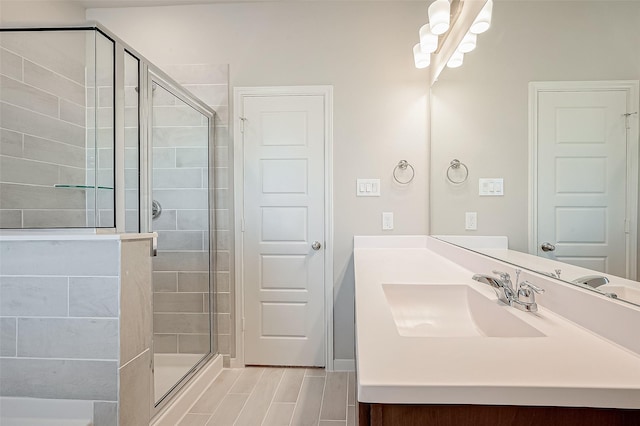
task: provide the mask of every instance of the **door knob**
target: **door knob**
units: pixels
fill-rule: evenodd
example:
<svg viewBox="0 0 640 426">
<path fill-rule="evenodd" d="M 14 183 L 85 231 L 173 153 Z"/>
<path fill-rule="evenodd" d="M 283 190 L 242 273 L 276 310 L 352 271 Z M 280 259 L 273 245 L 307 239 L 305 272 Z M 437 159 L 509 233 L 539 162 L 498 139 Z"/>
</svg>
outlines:
<svg viewBox="0 0 640 426">
<path fill-rule="evenodd" d="M 318 241 L 314 241 L 311 246 L 313 250 L 318 251 L 322 246 L 320 242 Z"/>
<path fill-rule="evenodd" d="M 543 242 L 545 243 L 542 243 L 540 247 L 541 247 L 542 251 L 547 252 L 554 251 L 556 247 L 552 244 L 548 242 Z"/>
</svg>

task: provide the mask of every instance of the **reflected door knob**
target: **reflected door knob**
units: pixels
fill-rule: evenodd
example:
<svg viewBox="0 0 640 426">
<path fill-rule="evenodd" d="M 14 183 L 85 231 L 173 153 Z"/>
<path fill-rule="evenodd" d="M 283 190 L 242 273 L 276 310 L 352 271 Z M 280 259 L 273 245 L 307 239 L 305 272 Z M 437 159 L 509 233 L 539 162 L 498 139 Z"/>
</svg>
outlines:
<svg viewBox="0 0 640 426">
<path fill-rule="evenodd" d="M 313 250 L 318 251 L 322 246 L 320 242 L 316 241 L 314 241 L 311 246 Z"/>
<path fill-rule="evenodd" d="M 552 244 L 548 242 L 543 242 L 545 243 L 542 243 L 540 247 L 541 247 L 542 251 L 547 252 L 554 251 L 556 247 Z"/>
</svg>

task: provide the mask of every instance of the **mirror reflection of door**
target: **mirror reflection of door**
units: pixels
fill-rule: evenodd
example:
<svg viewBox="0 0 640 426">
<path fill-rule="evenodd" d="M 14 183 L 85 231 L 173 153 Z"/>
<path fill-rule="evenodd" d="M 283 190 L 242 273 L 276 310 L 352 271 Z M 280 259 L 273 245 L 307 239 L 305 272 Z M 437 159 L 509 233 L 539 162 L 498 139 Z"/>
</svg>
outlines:
<svg viewBox="0 0 640 426">
<path fill-rule="evenodd" d="M 537 107 L 535 112 L 537 151 L 537 224 L 536 246 L 538 255 L 589 269 L 634 279 L 636 275 L 635 220 L 632 215 L 637 197 L 629 191 L 629 184 L 637 179 L 637 158 L 628 154 L 627 117 L 630 91 L 607 87 L 605 83 L 584 84 L 579 88 L 572 88 L 564 83 L 558 83 L 554 89 L 549 87 L 537 93 Z"/>
</svg>

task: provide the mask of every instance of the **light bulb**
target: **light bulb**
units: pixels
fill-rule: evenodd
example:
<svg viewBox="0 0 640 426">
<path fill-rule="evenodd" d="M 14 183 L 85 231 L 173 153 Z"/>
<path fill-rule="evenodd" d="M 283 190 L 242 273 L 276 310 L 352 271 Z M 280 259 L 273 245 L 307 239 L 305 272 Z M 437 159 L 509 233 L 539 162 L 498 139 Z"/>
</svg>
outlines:
<svg viewBox="0 0 640 426">
<path fill-rule="evenodd" d="M 463 53 L 467 53 L 472 51 L 476 48 L 477 42 L 477 35 L 470 32 L 468 32 L 460 43 L 457 50 Z"/>
<path fill-rule="evenodd" d="M 419 29 L 420 43 L 421 49 L 423 53 L 432 53 L 436 51 L 438 46 L 438 36 L 432 33 L 430 29 L 430 24 L 425 24 Z"/>
<path fill-rule="evenodd" d="M 450 5 L 448 0 L 436 0 L 429 6 L 428 11 L 430 29 L 433 34 L 438 35 L 445 33 L 449 29 L 450 21 Z"/>
<path fill-rule="evenodd" d="M 447 63 L 447 67 L 450 68 L 455 68 L 460 67 L 463 63 L 464 55 L 461 51 L 456 50 L 451 57 Z"/>
<path fill-rule="evenodd" d="M 483 33 L 488 30 L 491 24 L 493 3 L 493 0 L 487 0 L 486 4 L 479 13 L 471 26 L 469 31 L 475 34 L 479 34 Z"/>
<path fill-rule="evenodd" d="M 422 52 L 421 47 L 419 42 L 414 46 L 413 51 L 414 57 L 414 61 L 416 68 L 421 69 L 428 67 L 430 64 L 430 54 Z"/>
</svg>

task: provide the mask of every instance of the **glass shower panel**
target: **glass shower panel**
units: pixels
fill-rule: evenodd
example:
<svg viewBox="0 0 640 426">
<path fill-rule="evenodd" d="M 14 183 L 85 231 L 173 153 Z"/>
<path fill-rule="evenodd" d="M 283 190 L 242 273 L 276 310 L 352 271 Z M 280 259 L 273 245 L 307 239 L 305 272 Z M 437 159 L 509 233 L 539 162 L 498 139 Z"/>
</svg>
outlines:
<svg viewBox="0 0 640 426">
<path fill-rule="evenodd" d="M 140 190 L 140 180 L 139 176 L 140 164 L 140 153 L 139 96 L 139 60 L 126 51 L 124 57 L 124 78 L 125 82 L 124 93 L 125 119 L 125 152 L 124 157 L 125 179 L 125 232 L 140 232 L 140 214 L 139 210 Z"/>
<path fill-rule="evenodd" d="M 114 143 L 115 137 L 114 118 L 115 114 L 114 107 L 115 88 L 114 75 L 114 46 L 112 42 L 100 33 L 96 33 L 95 58 L 96 67 L 95 80 L 95 91 L 97 98 L 97 102 L 95 118 L 96 140 L 96 176 L 96 207 L 98 222 L 97 227 L 115 227 L 115 179 L 114 172 L 115 156 Z"/>
<path fill-rule="evenodd" d="M 152 195 L 154 203 L 152 229 L 158 233 L 158 255 L 154 260 L 154 382 L 156 403 L 160 400 L 211 351 L 211 328 L 209 244 L 208 158 L 209 122 L 207 117 L 159 84 L 153 83 L 151 104 L 152 124 L 151 135 L 153 176 L 152 183 Z"/>
<path fill-rule="evenodd" d="M 0 228 L 44 228 L 95 227 L 95 187 L 96 107 L 99 100 L 95 92 L 96 73 L 113 88 L 113 42 L 94 30 L 56 31 L 28 31 L 4 30 L 0 33 L 0 144 Z M 113 162 L 104 165 L 105 185 L 112 185 Z M 103 142 L 103 146 L 113 145 L 113 137 Z M 105 227 L 114 221 L 105 219 Z"/>
</svg>

